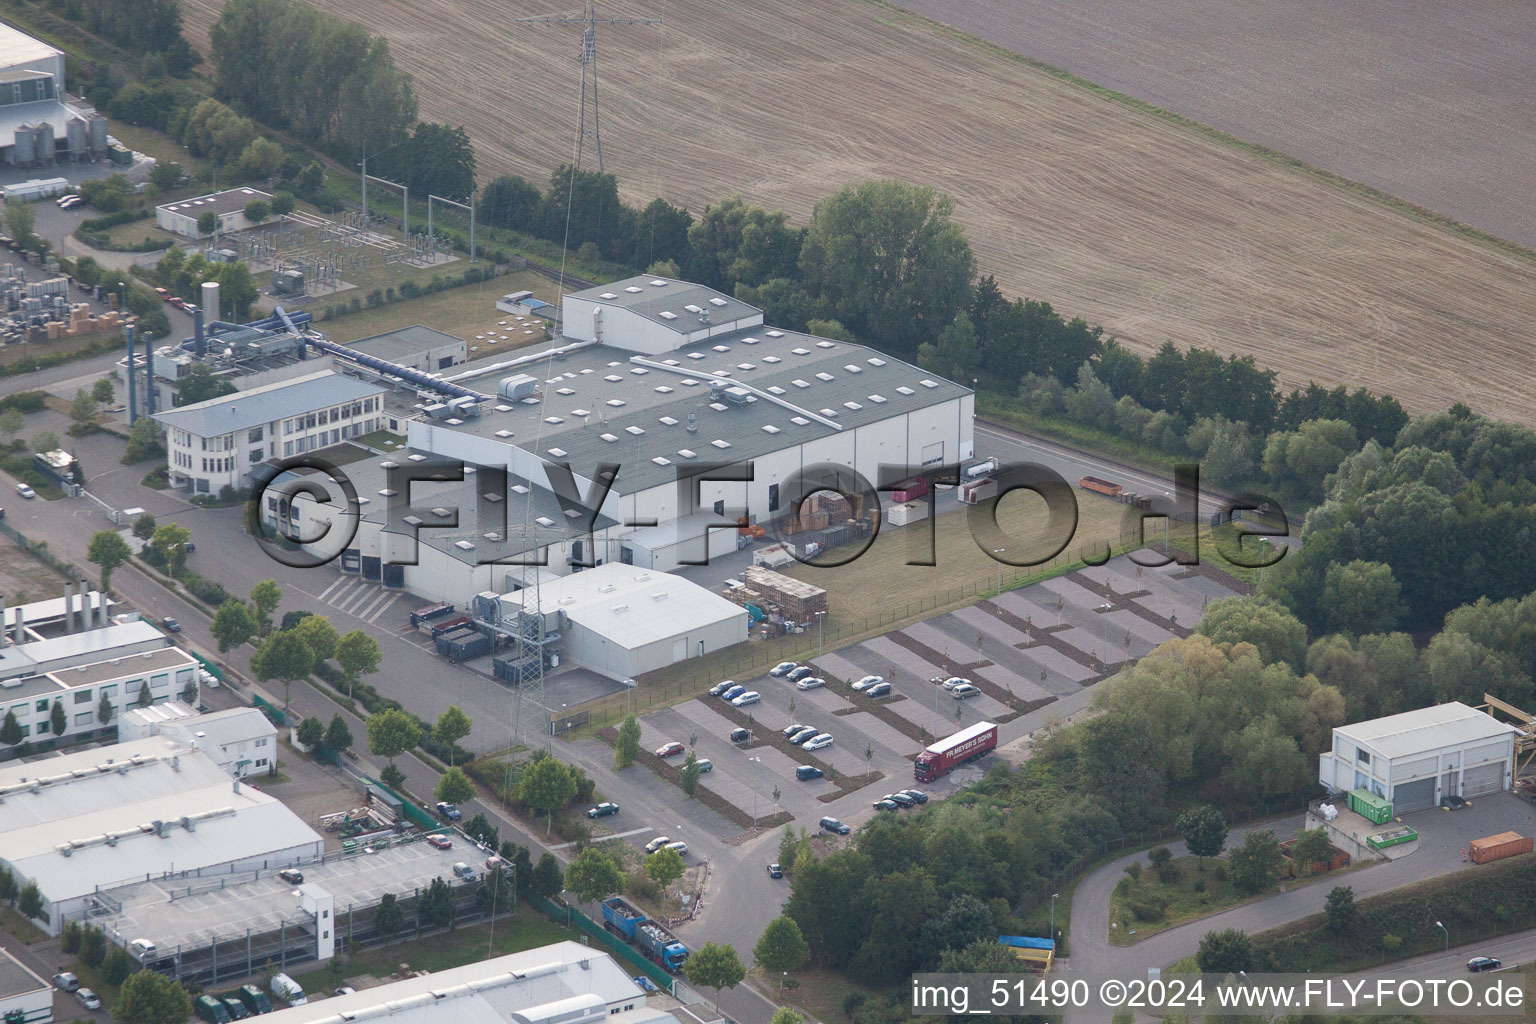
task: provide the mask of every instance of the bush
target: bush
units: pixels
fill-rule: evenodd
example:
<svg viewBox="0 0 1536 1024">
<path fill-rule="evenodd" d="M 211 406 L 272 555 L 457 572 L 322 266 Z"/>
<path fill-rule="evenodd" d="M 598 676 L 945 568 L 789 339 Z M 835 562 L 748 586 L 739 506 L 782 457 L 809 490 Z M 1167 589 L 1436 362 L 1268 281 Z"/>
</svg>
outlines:
<svg viewBox="0 0 1536 1024">
<path fill-rule="evenodd" d="M 1139 880 L 1142 873 L 1142 864 L 1138 861 L 1132 861 L 1124 870 L 1131 880 Z"/>
<path fill-rule="evenodd" d="M 1383 935 L 1381 939 L 1381 943 L 1382 947 L 1386 952 L 1394 954 L 1400 950 L 1403 944 L 1402 938 L 1397 935 L 1388 933 Z"/>
<path fill-rule="evenodd" d="M 866 1002 L 866 995 L 860 991 L 851 991 L 844 999 L 842 1006 L 843 1012 L 851 1018 Z"/>
<path fill-rule="evenodd" d="M 120 225 L 148 219 L 154 215 L 147 209 L 125 209 L 98 217 L 83 220 L 77 227 L 77 231 L 94 232 L 105 232 L 112 228 Z M 158 246 L 164 248 L 166 243 L 161 242 Z"/>
<path fill-rule="evenodd" d="M 1133 915 L 1138 921 L 1155 921 L 1163 918 L 1167 910 L 1167 900 L 1162 895 L 1155 893 L 1140 894 L 1130 901 L 1130 908 Z"/>
<path fill-rule="evenodd" d="M 213 607 L 217 607 L 235 598 L 220 584 L 195 574 L 188 574 L 183 581 L 185 586 L 190 593 L 204 603 Z"/>
</svg>

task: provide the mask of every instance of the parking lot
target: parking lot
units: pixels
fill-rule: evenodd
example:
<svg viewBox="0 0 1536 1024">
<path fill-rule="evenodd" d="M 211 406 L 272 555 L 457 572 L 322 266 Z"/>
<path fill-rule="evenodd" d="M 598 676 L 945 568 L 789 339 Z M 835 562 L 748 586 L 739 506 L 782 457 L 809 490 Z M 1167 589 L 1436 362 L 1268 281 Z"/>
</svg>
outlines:
<svg viewBox="0 0 1536 1024">
<path fill-rule="evenodd" d="M 1101 567 L 1089 568 L 992 598 L 812 659 L 829 686 L 802 692 L 787 680 L 766 675 L 736 681 L 762 694 L 761 702 L 735 709 L 719 698 L 704 696 L 642 717 L 642 747 L 651 752 L 668 742 L 694 743 L 696 754 L 714 765 L 700 782 L 746 813 L 784 809 L 808 826 L 827 813 L 826 802 L 843 792 L 831 778 L 797 781 L 794 771 L 798 764 L 825 764 L 844 777 L 881 776 L 858 787 L 871 803 L 885 793 L 913 785 L 911 761 L 925 744 L 982 720 L 1004 723 L 1111 676 L 1167 639 L 1188 634 L 1209 601 L 1237 593 L 1226 582 L 1177 565 L 1147 569 L 1121 556 Z M 833 734 L 834 745 L 805 755 L 791 751 L 779 732 L 794 721 Z M 891 696 L 873 701 L 852 693 L 846 684 L 867 674 L 881 675 L 894 686 Z M 953 674 L 970 678 L 983 693 L 957 701 L 938 682 Z M 749 725 L 755 735 L 751 743 L 731 743 L 731 731 Z M 925 787 L 940 796 L 957 785 L 953 777 Z"/>
</svg>

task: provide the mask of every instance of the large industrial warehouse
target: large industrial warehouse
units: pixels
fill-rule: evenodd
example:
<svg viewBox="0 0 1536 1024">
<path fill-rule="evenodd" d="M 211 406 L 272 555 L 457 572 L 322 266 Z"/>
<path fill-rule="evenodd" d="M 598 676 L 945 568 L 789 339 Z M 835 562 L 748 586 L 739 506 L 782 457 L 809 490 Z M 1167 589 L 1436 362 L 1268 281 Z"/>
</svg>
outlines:
<svg viewBox="0 0 1536 1024">
<path fill-rule="evenodd" d="M 1320 754 L 1319 781 L 1332 792 L 1363 790 L 1389 801 L 1395 814 L 1435 807 L 1448 795 L 1469 799 L 1510 789 L 1513 783 L 1516 729 L 1460 702 L 1454 702 L 1335 728 L 1332 750 Z"/>
</svg>

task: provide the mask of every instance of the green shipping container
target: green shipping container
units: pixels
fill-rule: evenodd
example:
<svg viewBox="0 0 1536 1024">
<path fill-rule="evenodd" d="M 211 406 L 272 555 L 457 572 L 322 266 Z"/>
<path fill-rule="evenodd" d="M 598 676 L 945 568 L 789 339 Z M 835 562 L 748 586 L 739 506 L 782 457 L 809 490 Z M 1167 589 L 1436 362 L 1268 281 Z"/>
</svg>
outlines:
<svg viewBox="0 0 1536 1024">
<path fill-rule="evenodd" d="M 1351 790 L 1348 796 L 1349 808 L 1373 823 L 1384 824 L 1392 819 L 1392 807 L 1390 802 L 1363 789 Z"/>
</svg>

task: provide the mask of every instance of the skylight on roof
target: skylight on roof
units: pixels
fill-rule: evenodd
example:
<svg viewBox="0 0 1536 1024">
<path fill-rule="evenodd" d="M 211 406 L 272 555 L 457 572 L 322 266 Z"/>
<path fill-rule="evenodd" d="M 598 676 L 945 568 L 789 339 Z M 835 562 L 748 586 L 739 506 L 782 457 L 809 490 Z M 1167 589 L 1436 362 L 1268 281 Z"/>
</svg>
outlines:
<svg viewBox="0 0 1536 1024">
<path fill-rule="evenodd" d="M 912 388 L 905 386 L 899 386 L 896 390 L 903 395 L 909 396 L 914 394 L 915 392 Z"/>
<path fill-rule="evenodd" d="M 670 311 L 662 311 L 657 315 L 666 320 L 674 320 L 678 317 L 676 314 Z"/>
<path fill-rule="evenodd" d="M 650 281 L 651 286 L 656 287 L 664 287 L 669 283 L 665 280 L 659 279 L 654 279 Z"/>
<path fill-rule="evenodd" d="M 732 371 L 728 369 L 717 369 L 710 372 L 717 376 L 727 377 L 732 376 Z"/>
<path fill-rule="evenodd" d="M 602 440 L 612 443 L 620 440 L 617 436 L 610 433 L 602 433 L 600 436 Z"/>
<path fill-rule="evenodd" d="M 642 367 L 634 367 L 629 371 L 634 375 L 645 375 L 649 373 L 649 369 Z"/>
<path fill-rule="evenodd" d="M 563 423 L 563 418 L 558 416 L 549 416 L 544 419 L 544 422 L 553 425 L 557 425 Z"/>
<path fill-rule="evenodd" d="M 389 489 L 382 489 L 377 493 L 381 496 L 389 497 L 394 496 L 399 492 L 394 489 Z"/>
<path fill-rule="evenodd" d="M 687 354 L 688 358 L 696 360 L 707 358 L 706 354 L 699 352 L 691 352 Z"/>
<path fill-rule="evenodd" d="M 697 314 L 703 312 L 703 309 L 695 304 L 690 303 L 685 305 L 684 307 L 686 311 Z"/>
<path fill-rule="evenodd" d="M 626 404 L 624 400 L 616 399 L 609 399 L 606 404 L 611 407 L 621 407 Z"/>
<path fill-rule="evenodd" d="M 825 382 L 835 380 L 834 376 L 825 372 L 819 372 L 815 375 L 818 379 Z"/>
<path fill-rule="evenodd" d="M 578 409 L 580 408 L 571 410 L 571 414 L 574 416 L 583 418 L 591 415 L 591 411 L 586 409 Z"/>
<path fill-rule="evenodd" d="M 541 516 L 535 520 L 538 525 L 546 527 L 552 527 L 555 525 L 554 521 L 547 517 Z"/>
<path fill-rule="evenodd" d="M 804 356 L 810 354 L 810 350 L 802 347 L 798 347 L 791 350 L 793 354 Z"/>
<path fill-rule="evenodd" d="M 765 432 L 771 434 L 777 434 L 782 432 L 780 428 L 771 424 L 763 425 L 761 429 Z"/>
<path fill-rule="evenodd" d="M 422 454 L 416 453 L 408 456 L 408 460 L 416 462 L 424 461 L 427 457 Z"/>
<path fill-rule="evenodd" d="M 869 401 L 875 404 L 883 404 L 887 402 L 886 398 L 878 394 L 872 394 L 868 396 Z"/>
<path fill-rule="evenodd" d="M 936 388 L 940 385 L 934 380 L 926 378 L 920 381 L 920 384 L 926 388 Z"/>
<path fill-rule="evenodd" d="M 767 390 L 772 394 L 781 396 L 786 393 L 785 389 L 776 385 L 768 386 Z"/>
<path fill-rule="evenodd" d="M 743 344 L 751 345 L 755 345 L 759 343 L 759 339 L 752 337 L 746 337 L 741 339 Z"/>
<path fill-rule="evenodd" d="M 717 402 L 712 402 L 709 406 L 710 409 L 718 412 L 723 412 L 727 411 L 729 407 L 723 403 Z"/>
<path fill-rule="evenodd" d="M 844 369 L 851 373 L 862 373 L 862 368 L 855 364 L 845 364 Z"/>
<path fill-rule="evenodd" d="M 721 344 L 712 347 L 713 351 L 721 353 L 729 352 L 729 346 Z"/>
<path fill-rule="evenodd" d="M 557 390 L 557 394 L 564 396 L 567 396 L 575 394 L 574 389 L 567 387 L 562 387 Z"/>
<path fill-rule="evenodd" d="M 696 386 L 700 383 L 698 380 L 690 378 L 685 378 L 680 381 L 680 384 L 686 387 L 691 387 Z"/>
<path fill-rule="evenodd" d="M 669 426 L 675 425 L 679 422 L 676 418 L 669 416 L 663 416 L 659 418 L 659 422 Z"/>
<path fill-rule="evenodd" d="M 871 365 L 877 367 L 882 367 L 887 365 L 886 360 L 876 357 L 872 357 L 866 360 Z"/>
<path fill-rule="evenodd" d="M 793 379 L 792 384 L 800 388 L 807 388 L 811 386 L 810 383 L 801 379 Z"/>
<path fill-rule="evenodd" d="M 469 551 L 474 549 L 474 544 L 467 540 L 459 540 L 454 542 L 455 547 L 462 550 Z"/>
<path fill-rule="evenodd" d="M 716 439 L 710 442 L 715 447 L 719 449 L 726 449 L 731 447 L 729 442 L 720 439 Z"/>
<path fill-rule="evenodd" d="M 514 436 L 513 431 L 504 429 L 502 429 L 495 432 L 495 436 L 503 438 L 509 438 Z"/>
<path fill-rule="evenodd" d="M 635 436 L 639 436 L 645 433 L 644 429 L 634 425 L 632 425 L 625 428 L 627 433 Z"/>
<path fill-rule="evenodd" d="M 634 285 L 626 287 L 625 291 L 628 293 L 639 293 L 644 290 L 640 287 Z"/>
<path fill-rule="evenodd" d="M 799 416 L 791 417 L 791 422 L 803 426 L 807 425 L 811 422 L 807 418 Z"/>
<path fill-rule="evenodd" d="M 755 369 L 755 365 L 751 363 L 741 363 L 736 365 L 738 369 L 749 371 Z"/>
<path fill-rule="evenodd" d="M 625 380 L 621 375 L 615 374 L 609 374 L 604 377 L 604 381 L 616 383 Z"/>
<path fill-rule="evenodd" d="M 563 513 L 567 518 L 574 519 L 581 517 L 581 510 L 568 508 L 563 511 Z"/>
<path fill-rule="evenodd" d="M 771 364 L 776 364 L 782 362 L 781 357 L 773 355 L 768 355 L 763 357 L 763 362 Z"/>
<path fill-rule="evenodd" d="M 765 332 L 769 337 L 773 337 L 775 338 L 783 336 L 784 332 L 777 330 L 769 330 Z"/>
<path fill-rule="evenodd" d="M 496 412 L 508 412 L 514 407 L 503 404 L 498 404 L 494 407 Z"/>
<path fill-rule="evenodd" d="M 670 394 L 675 390 L 668 386 L 662 385 L 664 386 L 658 386 L 653 390 L 657 393 L 662 394 Z"/>
<path fill-rule="evenodd" d="M 712 305 L 719 307 L 727 305 L 727 300 L 719 297 L 713 297 L 709 300 Z"/>
<path fill-rule="evenodd" d="M 528 495 L 530 491 L 529 487 L 523 484 L 518 483 L 511 485 L 511 491 L 520 495 Z"/>
<path fill-rule="evenodd" d="M 696 457 L 696 452 L 688 449 L 680 449 L 677 454 L 686 459 L 691 459 Z"/>
<path fill-rule="evenodd" d="M 617 299 L 617 294 L 609 292 L 605 292 L 600 294 L 600 298 L 607 300 Z"/>
<path fill-rule="evenodd" d="M 587 368 L 583 368 L 578 372 L 583 375 L 590 374 L 596 371 L 592 368 L 588 367 Z"/>
<path fill-rule="evenodd" d="M 615 360 L 613 361 L 608 361 L 605 365 L 610 368 L 618 367 L 623 365 L 622 361 Z"/>
<path fill-rule="evenodd" d="M 566 450 L 557 447 L 553 447 L 547 450 L 549 454 L 557 458 L 565 458 L 568 454 Z"/>
<path fill-rule="evenodd" d="M 860 410 L 864 407 L 860 403 L 853 401 L 845 401 L 843 404 L 845 408 L 856 411 Z"/>
<path fill-rule="evenodd" d="M 650 461 L 660 466 L 671 465 L 671 460 L 661 456 L 657 456 Z"/>
<path fill-rule="evenodd" d="M 679 360 L 675 359 L 667 359 L 663 361 L 664 365 L 675 367 L 680 365 Z"/>
<path fill-rule="evenodd" d="M 835 347 L 835 343 L 828 340 L 821 340 L 816 343 L 818 348 L 829 349 Z"/>
</svg>

